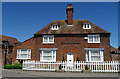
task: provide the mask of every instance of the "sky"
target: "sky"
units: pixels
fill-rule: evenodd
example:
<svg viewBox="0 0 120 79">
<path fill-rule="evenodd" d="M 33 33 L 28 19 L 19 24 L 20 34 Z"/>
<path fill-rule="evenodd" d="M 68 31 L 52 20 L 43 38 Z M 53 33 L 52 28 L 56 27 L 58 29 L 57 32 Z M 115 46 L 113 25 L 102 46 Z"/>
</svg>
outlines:
<svg viewBox="0 0 120 79">
<path fill-rule="evenodd" d="M 65 20 L 67 19 L 66 12 L 66 8 L 68 3 L 70 3 L 73 5 L 74 9 L 74 16 L 73 14 L 74 19 L 86 19 L 93 23 L 110 32 L 111 32 L 111 36 L 110 39 L 111 45 L 117 48 L 118 48 L 118 4 L 114 2 L 12 2 L 6 3 L 8 2 L 3 2 L 2 5 L 2 34 L 8 36 L 16 38 L 21 42 L 33 37 L 33 33 L 34 34 L 41 29 L 50 23 L 54 20 Z"/>
</svg>

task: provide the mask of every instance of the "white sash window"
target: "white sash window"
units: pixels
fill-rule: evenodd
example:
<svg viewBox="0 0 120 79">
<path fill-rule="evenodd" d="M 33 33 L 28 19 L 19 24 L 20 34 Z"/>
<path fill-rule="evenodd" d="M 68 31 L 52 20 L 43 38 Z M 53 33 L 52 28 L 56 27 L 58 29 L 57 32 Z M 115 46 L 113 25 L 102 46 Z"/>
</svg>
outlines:
<svg viewBox="0 0 120 79">
<path fill-rule="evenodd" d="M 98 35 L 88 35 L 88 43 L 100 43 L 100 36 Z"/>
<path fill-rule="evenodd" d="M 45 62 L 56 62 L 56 50 L 49 50 L 49 47 L 48 50 L 41 50 L 40 53 L 40 61 Z"/>
<path fill-rule="evenodd" d="M 86 62 L 103 62 L 103 50 L 86 50 Z M 93 47 L 93 49 L 94 49 L 94 48 Z"/>
<path fill-rule="evenodd" d="M 18 49 L 17 52 L 17 59 L 31 59 L 31 49 Z"/>
<path fill-rule="evenodd" d="M 43 38 L 43 43 L 54 43 L 54 36 L 52 35 L 44 35 Z"/>
</svg>

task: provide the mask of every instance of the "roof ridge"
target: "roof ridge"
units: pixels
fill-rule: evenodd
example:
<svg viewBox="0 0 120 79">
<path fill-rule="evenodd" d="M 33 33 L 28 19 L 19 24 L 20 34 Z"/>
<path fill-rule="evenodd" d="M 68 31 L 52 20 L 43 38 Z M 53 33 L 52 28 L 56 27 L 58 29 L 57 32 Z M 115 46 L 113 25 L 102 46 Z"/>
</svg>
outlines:
<svg viewBox="0 0 120 79">
<path fill-rule="evenodd" d="M 0 36 L 9 38 L 16 39 L 18 38 L 10 37 L 11 36 L 0 35 Z"/>
</svg>

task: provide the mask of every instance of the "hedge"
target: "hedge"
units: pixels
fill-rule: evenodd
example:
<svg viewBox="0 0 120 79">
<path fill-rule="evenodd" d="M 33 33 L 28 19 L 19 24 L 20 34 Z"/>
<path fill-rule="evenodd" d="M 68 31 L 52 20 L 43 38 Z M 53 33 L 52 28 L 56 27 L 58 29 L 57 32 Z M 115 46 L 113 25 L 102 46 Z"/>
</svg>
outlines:
<svg viewBox="0 0 120 79">
<path fill-rule="evenodd" d="M 19 63 L 15 63 L 13 64 L 9 64 L 4 66 L 5 69 L 22 69 L 22 65 Z"/>
</svg>

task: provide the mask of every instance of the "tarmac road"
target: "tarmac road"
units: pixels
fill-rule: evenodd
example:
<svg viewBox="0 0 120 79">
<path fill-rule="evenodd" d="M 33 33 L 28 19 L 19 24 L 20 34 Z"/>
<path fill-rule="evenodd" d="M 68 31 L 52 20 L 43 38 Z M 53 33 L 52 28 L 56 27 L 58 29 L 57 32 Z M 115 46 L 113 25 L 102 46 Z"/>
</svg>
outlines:
<svg viewBox="0 0 120 79">
<path fill-rule="evenodd" d="M 12 70 L 4 69 L 2 71 L 2 77 L 118 77 L 119 76 L 118 73 L 82 73 L 68 72 L 64 72 L 60 73 L 56 72 L 47 72 L 33 71 L 24 71 L 17 69 L 19 70 L 15 69 Z"/>
</svg>

